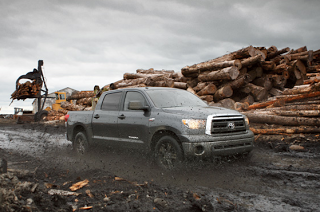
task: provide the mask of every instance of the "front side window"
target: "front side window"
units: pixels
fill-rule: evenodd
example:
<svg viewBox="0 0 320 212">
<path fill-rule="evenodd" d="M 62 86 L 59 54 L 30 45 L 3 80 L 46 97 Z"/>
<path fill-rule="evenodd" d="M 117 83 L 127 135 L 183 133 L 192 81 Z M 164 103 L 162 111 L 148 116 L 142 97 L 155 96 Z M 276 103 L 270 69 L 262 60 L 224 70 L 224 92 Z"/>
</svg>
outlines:
<svg viewBox="0 0 320 212">
<path fill-rule="evenodd" d="M 60 94 L 60 100 L 65 100 L 65 95 L 64 94 Z"/>
<path fill-rule="evenodd" d="M 129 110 L 128 107 L 130 101 L 138 101 L 142 102 L 143 105 L 146 106 L 146 101 L 144 97 L 141 93 L 137 92 L 130 92 L 132 91 L 126 93 L 126 95 L 124 105 L 124 110 Z"/>
<path fill-rule="evenodd" d="M 118 111 L 119 109 L 120 100 L 122 92 L 118 92 L 116 93 L 112 93 L 105 95 L 105 96 L 103 100 L 101 108 L 102 110 L 113 111 Z"/>
</svg>

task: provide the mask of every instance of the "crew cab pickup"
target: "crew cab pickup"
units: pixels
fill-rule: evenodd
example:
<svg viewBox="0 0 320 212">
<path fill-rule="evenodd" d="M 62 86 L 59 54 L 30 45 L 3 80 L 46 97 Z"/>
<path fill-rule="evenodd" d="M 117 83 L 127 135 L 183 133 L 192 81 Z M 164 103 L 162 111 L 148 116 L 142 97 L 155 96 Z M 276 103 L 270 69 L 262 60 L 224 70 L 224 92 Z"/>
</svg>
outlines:
<svg viewBox="0 0 320 212">
<path fill-rule="evenodd" d="M 67 139 L 73 143 L 73 149 L 80 155 L 86 153 L 95 142 L 103 142 L 109 145 L 116 145 L 129 148 L 142 148 L 153 156 L 156 163 L 163 168 L 170 169 L 174 168 L 186 158 L 191 157 L 202 157 L 211 158 L 230 155 L 249 153 L 253 148 L 253 143 L 254 135 L 249 129 L 249 125 L 247 117 L 234 110 L 218 107 L 209 106 L 194 94 L 182 89 L 151 87 L 143 88 L 131 88 L 107 91 L 101 95 L 94 111 L 69 111 L 67 117 Z"/>
</svg>

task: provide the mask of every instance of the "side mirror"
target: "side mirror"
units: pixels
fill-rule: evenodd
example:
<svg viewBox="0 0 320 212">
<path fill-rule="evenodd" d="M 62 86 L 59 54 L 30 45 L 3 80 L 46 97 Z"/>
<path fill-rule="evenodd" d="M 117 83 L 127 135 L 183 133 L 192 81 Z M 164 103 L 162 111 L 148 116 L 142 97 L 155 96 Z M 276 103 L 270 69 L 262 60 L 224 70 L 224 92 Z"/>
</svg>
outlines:
<svg viewBox="0 0 320 212">
<path fill-rule="evenodd" d="M 128 109 L 133 110 L 140 110 L 149 111 L 150 107 L 149 109 L 149 106 L 144 106 L 141 101 L 130 101 L 128 105 Z"/>
</svg>

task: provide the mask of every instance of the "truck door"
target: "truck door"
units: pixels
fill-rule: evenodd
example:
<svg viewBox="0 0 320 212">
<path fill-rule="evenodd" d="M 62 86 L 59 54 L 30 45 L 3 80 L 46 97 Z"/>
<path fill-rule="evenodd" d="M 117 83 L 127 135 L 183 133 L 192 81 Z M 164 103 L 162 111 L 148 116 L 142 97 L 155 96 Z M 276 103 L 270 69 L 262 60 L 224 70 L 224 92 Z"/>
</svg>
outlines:
<svg viewBox="0 0 320 212">
<path fill-rule="evenodd" d="M 119 112 L 118 126 L 119 132 L 119 136 L 123 142 L 126 142 L 126 145 L 129 145 L 133 147 L 139 147 L 138 143 L 142 145 L 148 140 L 149 130 L 149 120 L 151 112 L 142 110 L 132 110 L 128 109 L 129 101 L 142 101 L 145 106 L 149 104 L 143 94 L 137 91 L 128 91 L 125 95 L 125 99 L 120 111 Z"/>
<path fill-rule="evenodd" d="M 117 125 L 118 123 L 118 119 L 119 107 L 122 94 L 122 92 L 116 92 L 105 95 L 100 108 L 96 108 L 93 114 L 92 122 L 92 126 L 93 138 L 95 141 L 102 140 L 106 142 L 108 142 L 118 140 L 119 134 Z"/>
</svg>

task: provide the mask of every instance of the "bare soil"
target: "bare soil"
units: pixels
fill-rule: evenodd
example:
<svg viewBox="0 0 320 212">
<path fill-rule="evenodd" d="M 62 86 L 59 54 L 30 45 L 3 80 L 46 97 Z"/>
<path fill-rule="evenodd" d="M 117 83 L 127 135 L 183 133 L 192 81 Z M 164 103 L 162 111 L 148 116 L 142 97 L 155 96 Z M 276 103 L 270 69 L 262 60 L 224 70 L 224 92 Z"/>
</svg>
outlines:
<svg viewBox="0 0 320 212">
<path fill-rule="evenodd" d="M 65 138 L 65 130 L 64 123 L 53 124 L 37 123 L 17 124 L 13 121 L 8 119 L 0 119 L 0 159 L 5 159 L 8 164 L 8 172 L 0 175 L 0 211 L 320 211 L 320 152 L 318 135 L 278 136 L 257 136 L 255 147 L 249 158 L 224 158 L 214 161 L 188 161 L 183 168 L 177 171 L 165 171 L 160 169 L 152 163 L 150 157 L 142 152 L 125 149 L 112 148 L 101 145 L 94 147 L 87 156 L 80 158 L 73 154 L 71 144 Z M 85 180 L 89 180 L 85 186 L 68 195 L 62 191 L 71 192 L 70 186 Z M 293 151 L 288 148 L 292 144 L 298 144 L 305 147 L 303 151 Z"/>
</svg>

